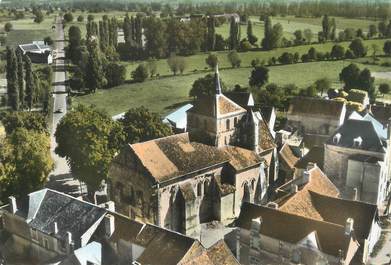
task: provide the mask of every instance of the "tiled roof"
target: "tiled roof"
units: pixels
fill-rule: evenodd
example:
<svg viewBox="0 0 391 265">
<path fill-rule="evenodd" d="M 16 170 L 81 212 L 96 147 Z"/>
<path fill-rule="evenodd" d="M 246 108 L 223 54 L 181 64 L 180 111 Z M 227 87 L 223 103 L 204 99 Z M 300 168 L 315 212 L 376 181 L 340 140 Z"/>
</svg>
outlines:
<svg viewBox="0 0 391 265">
<path fill-rule="evenodd" d="M 238 219 L 236 223 L 240 227 L 249 230 L 251 227 L 251 223 L 252 219 L 262 217 L 261 229 L 260 234 L 268 236 L 283 241 L 295 244 L 311 233 L 316 231 L 322 251 L 325 253 L 335 256 L 339 256 L 339 251 L 342 250 L 345 254 L 349 248 L 349 237 L 345 237 L 345 230 L 343 225 L 336 224 L 312 219 L 269 208 L 264 206 L 256 205 L 244 202 Z"/>
<path fill-rule="evenodd" d="M 344 102 L 341 102 L 333 100 L 328 100 L 319 98 L 301 97 L 296 97 L 291 100 L 290 105 L 288 111 L 288 115 L 322 115 L 337 118 L 341 115 L 344 106 Z"/>
<path fill-rule="evenodd" d="M 224 95 L 230 99 L 237 104 L 244 108 L 254 105 L 254 101 L 251 93 L 247 92 L 224 92 Z"/>
<path fill-rule="evenodd" d="M 275 148 L 276 146 L 274 139 L 270 131 L 268 126 L 264 120 L 262 119 L 259 124 L 259 133 L 260 141 L 259 141 L 261 149 L 263 150 L 267 150 Z"/>
<path fill-rule="evenodd" d="M 319 220 L 323 220 L 323 217 L 319 214 L 318 210 L 313 203 L 312 198 L 311 192 L 315 192 L 323 194 L 330 196 L 335 197 L 339 195 L 339 191 L 336 187 L 318 167 L 316 167 L 307 172 L 310 174 L 310 179 L 308 183 L 301 186 L 297 193 L 290 193 L 278 200 L 278 204 L 280 205 L 279 209 L 282 211 L 302 216 L 313 219 Z M 292 184 L 296 182 L 293 180 L 283 185 L 289 189 Z"/>
<path fill-rule="evenodd" d="M 225 243 L 224 240 L 217 241 L 214 245 L 207 249 L 207 254 L 210 260 L 216 265 L 238 265 L 240 264 L 233 255 L 229 248 L 228 247 Z"/>
<path fill-rule="evenodd" d="M 339 127 L 337 131 L 328 139 L 326 143 L 330 145 L 334 145 L 343 147 L 360 149 L 370 151 L 384 153 L 386 145 L 385 141 L 381 139 L 372 122 L 367 120 L 360 120 L 350 119 L 345 121 L 343 125 Z M 362 141 L 361 145 L 354 147 L 354 139 L 361 137 Z M 340 138 L 338 142 L 334 142 L 334 136 L 339 134 Z"/>
<path fill-rule="evenodd" d="M 158 182 L 165 181 L 175 177 L 180 176 L 201 169 L 228 161 L 229 159 L 225 152 L 213 146 L 210 146 L 195 142 L 190 142 L 189 138 L 187 133 L 184 133 L 135 144 L 129 146 L 131 148 L 144 166 Z"/>
<path fill-rule="evenodd" d="M 284 144 L 280 151 L 279 152 L 280 157 L 285 164 L 291 169 L 293 170 L 294 168 L 295 163 L 300 159 L 296 156 L 295 155 L 292 150 L 288 144 Z"/>
<path fill-rule="evenodd" d="M 216 94 L 218 95 L 206 96 L 200 97 L 194 104 L 193 108 L 192 108 L 187 111 L 199 114 L 212 117 L 219 117 L 230 114 L 237 113 L 244 113 L 246 110 L 222 94 Z"/>
<path fill-rule="evenodd" d="M 308 153 L 307 153 L 295 163 L 294 167 L 298 168 L 303 169 L 307 168 L 308 163 L 316 163 L 317 166 L 322 170 L 323 170 L 324 160 L 324 147 L 322 146 L 315 146 L 311 148 Z"/>
<path fill-rule="evenodd" d="M 228 156 L 229 158 L 229 164 L 237 170 L 241 170 L 259 164 L 264 160 L 254 152 L 243 148 L 232 146 L 227 146 L 223 148 L 223 149 Z"/>
</svg>

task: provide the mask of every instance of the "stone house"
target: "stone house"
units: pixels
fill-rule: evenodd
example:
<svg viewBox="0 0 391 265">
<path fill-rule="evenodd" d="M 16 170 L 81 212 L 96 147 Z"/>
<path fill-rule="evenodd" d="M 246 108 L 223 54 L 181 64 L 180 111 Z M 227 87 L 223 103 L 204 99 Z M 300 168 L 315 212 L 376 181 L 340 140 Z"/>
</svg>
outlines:
<svg viewBox="0 0 391 265">
<path fill-rule="evenodd" d="M 240 216 L 237 221 L 240 231 L 238 249 L 232 249 L 240 256 L 239 261 L 243 264 L 255 264 L 250 261 L 261 258 L 262 251 L 273 254 L 293 262 L 307 264 L 313 264 L 317 261 L 324 260 L 331 264 L 353 264 L 360 264 L 365 263 L 375 244 L 379 239 L 381 230 L 378 221 L 378 213 L 376 205 L 337 198 L 339 191 L 316 165 L 312 165 L 301 177 L 296 178 L 277 189 L 276 199 L 265 207 L 244 203 Z"/>
<path fill-rule="evenodd" d="M 268 185 L 266 161 L 254 152 L 239 147 L 227 146 L 219 148 L 196 142 L 191 142 L 188 134 L 184 133 L 126 146 L 113 161 L 109 173 L 110 178 L 109 189 L 110 198 L 115 202 L 120 213 L 127 215 L 137 220 L 148 222 L 188 235 L 195 236 L 199 235 L 199 224 L 215 220 L 226 222 L 238 216 L 242 200 L 260 202 L 265 195 Z"/>
<path fill-rule="evenodd" d="M 30 44 L 24 44 L 18 45 L 18 48 L 22 53 L 30 58 L 32 63 L 38 63 L 51 64 L 53 63 L 53 59 L 52 50 L 50 46 L 46 45 L 42 42 L 37 41 L 39 42 L 28 43 Z"/>
<path fill-rule="evenodd" d="M 9 204 L 1 208 L 2 227 L 9 235 L 7 242 L 3 242 L 11 252 L 7 256 L 12 256 L 24 257 L 28 260 L 35 260 L 41 263 L 70 254 L 75 250 L 86 246 L 91 240 L 93 235 L 101 224 L 105 225 L 110 222 L 110 218 L 106 216 L 106 210 L 95 205 L 79 200 L 67 195 L 48 189 L 44 189 L 29 194 L 27 198 L 23 198 L 18 201 L 13 197 L 10 197 Z"/>
<path fill-rule="evenodd" d="M 346 113 L 346 104 L 343 102 L 318 98 L 295 97 L 291 100 L 287 115 L 287 126 L 298 130 L 300 134 L 305 137 L 306 146 L 310 147 L 323 144 L 334 131 L 344 122 Z"/>
<path fill-rule="evenodd" d="M 391 170 L 390 163 L 390 127 L 386 128 L 369 114 L 361 118 L 357 117 L 346 120 L 344 124 L 336 131 L 325 144 L 324 159 L 324 171 L 338 187 L 341 191 L 342 197 L 350 199 L 356 199 L 376 204 L 380 206 L 387 196 L 388 183 Z"/>
</svg>

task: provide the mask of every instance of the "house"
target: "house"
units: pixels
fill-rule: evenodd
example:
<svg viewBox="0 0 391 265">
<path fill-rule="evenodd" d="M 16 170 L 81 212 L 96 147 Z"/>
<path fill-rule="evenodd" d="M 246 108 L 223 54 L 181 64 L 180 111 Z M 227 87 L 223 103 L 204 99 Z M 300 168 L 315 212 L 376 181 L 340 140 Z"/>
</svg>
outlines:
<svg viewBox="0 0 391 265">
<path fill-rule="evenodd" d="M 386 199 L 387 193 L 387 181 L 389 181 L 390 171 L 390 143 L 391 127 L 386 128 L 370 114 L 366 114 L 365 116 L 360 118 L 355 116 L 345 121 L 343 125 L 329 138 L 325 144 L 324 159 L 324 170 L 341 191 L 343 198 L 356 199 L 379 205 Z"/>
<path fill-rule="evenodd" d="M 50 46 L 46 45 L 42 42 L 32 42 L 34 43 L 24 44 L 18 45 L 18 49 L 22 52 L 23 55 L 28 55 L 33 64 L 34 63 L 38 63 L 51 64 L 53 63 L 53 58 L 52 51 Z"/>
<path fill-rule="evenodd" d="M 324 146 L 314 146 L 303 156 L 299 159 L 297 161 L 294 165 L 295 171 L 298 175 L 302 175 L 302 174 L 307 168 L 310 163 L 315 164 L 322 170 L 324 170 Z"/>
<path fill-rule="evenodd" d="M 114 200 L 120 213 L 130 216 L 134 219 L 152 223 L 188 235 L 197 236 L 199 232 L 199 224 L 215 220 L 226 222 L 238 216 L 242 200 L 255 201 L 260 201 L 265 195 L 268 184 L 268 180 L 265 172 L 267 166 L 264 160 L 254 152 L 239 147 L 229 146 L 219 148 L 196 142 L 191 142 L 188 133 L 184 133 L 126 146 L 113 161 L 109 171 L 110 178 L 109 189 L 110 198 Z"/>
<path fill-rule="evenodd" d="M 163 123 L 165 123 L 169 125 L 175 133 L 181 133 L 186 131 L 187 125 L 187 116 L 186 112 L 191 108 L 194 106 L 191 104 L 185 104 L 168 115 L 163 118 Z"/>
<path fill-rule="evenodd" d="M 43 263 L 53 259 L 71 254 L 74 250 L 85 247 L 90 241 L 93 235 L 97 230 L 99 225 L 109 221 L 106 217 L 106 209 L 97 206 L 77 199 L 50 189 L 44 189 L 29 194 L 26 198 L 21 199 L 17 201 L 14 197 L 10 197 L 9 204 L 1 209 L 3 229 L 8 232 L 10 236 L 7 241 L 2 243 L 7 244 L 7 248 L 13 251 L 6 256 L 16 256 L 39 261 Z"/>
<path fill-rule="evenodd" d="M 224 14 L 217 14 L 212 16 L 215 18 L 219 18 L 224 17 L 227 21 L 231 21 L 230 20 L 232 17 L 236 23 L 240 23 L 240 15 L 236 13 L 230 13 L 232 14 L 226 13 Z"/>
<path fill-rule="evenodd" d="M 154 225 L 137 222 L 115 212 L 114 205 L 110 202 L 98 206 L 50 189 L 44 189 L 29 194 L 26 198 L 16 201 L 14 197 L 10 197 L 10 203 L 0 208 L 0 216 L 2 223 L 2 228 L 6 233 L 6 240 L 0 242 L 0 249 L 5 250 L 5 262 L 12 262 L 13 258 L 18 257 L 18 264 L 30 264 L 34 262 L 38 264 L 63 265 L 75 264 L 80 265 L 109 265 L 132 264 L 167 265 L 178 264 L 191 264 L 195 260 L 202 260 L 203 255 L 208 258 L 201 264 L 210 265 L 219 265 L 221 260 L 228 265 L 235 265 L 239 264 L 224 242 L 220 241 L 208 248 L 204 248 L 198 240 L 180 234 Z"/>
<path fill-rule="evenodd" d="M 287 127 L 295 129 L 303 136 L 307 147 L 311 147 L 315 145 L 322 145 L 337 128 L 344 122 L 346 113 L 346 104 L 343 102 L 318 98 L 296 97 L 291 100 L 287 115 Z"/>
<path fill-rule="evenodd" d="M 381 230 L 378 221 L 378 213 L 376 205 L 363 202 L 346 200 L 338 198 L 339 192 L 336 187 L 316 165 L 311 165 L 303 174 L 278 188 L 275 200 L 266 207 L 244 203 L 241 213 L 236 223 L 241 228 L 239 238 L 240 252 L 236 249 L 232 250 L 244 258 L 238 260 L 243 264 L 248 264 L 248 259 L 260 259 L 262 251 L 274 254 L 296 263 L 314 264 L 316 260 L 326 260 L 331 264 L 340 264 L 341 259 L 346 264 L 358 264 L 365 263 L 375 244 L 379 239 Z"/>
</svg>

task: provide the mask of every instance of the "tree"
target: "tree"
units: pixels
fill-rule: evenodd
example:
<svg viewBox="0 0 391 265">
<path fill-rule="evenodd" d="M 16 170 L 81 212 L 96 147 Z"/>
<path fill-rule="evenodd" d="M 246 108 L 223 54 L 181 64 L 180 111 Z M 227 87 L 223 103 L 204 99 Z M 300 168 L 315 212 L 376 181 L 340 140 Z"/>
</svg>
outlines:
<svg viewBox="0 0 391 265">
<path fill-rule="evenodd" d="M 65 22 L 65 23 L 69 23 L 73 21 L 74 17 L 73 19 L 73 14 L 71 12 L 67 12 L 63 17 L 63 18 Z"/>
<path fill-rule="evenodd" d="M 6 70 L 7 88 L 8 104 L 13 110 L 17 111 L 19 108 L 19 92 L 18 88 L 17 67 L 17 58 L 14 49 L 7 47 L 7 66 Z"/>
<path fill-rule="evenodd" d="M 383 83 L 379 85 L 379 90 L 381 94 L 382 92 L 383 96 L 384 98 L 384 95 L 389 93 L 391 92 L 391 88 L 389 84 L 387 83 Z"/>
<path fill-rule="evenodd" d="M 225 49 L 227 45 L 227 44 L 222 35 L 218 34 L 216 34 L 215 37 L 215 50 L 217 51 L 221 51 L 225 50 Z"/>
<path fill-rule="evenodd" d="M 4 29 L 5 32 L 9 32 L 13 29 L 13 25 L 9 22 L 7 22 L 6 24 L 5 22 Z"/>
<path fill-rule="evenodd" d="M 357 29 L 356 33 L 356 37 L 359 38 L 363 39 L 364 37 L 364 33 L 362 29 L 360 28 L 358 29 Z"/>
<path fill-rule="evenodd" d="M 25 95 L 24 90 L 24 67 L 23 56 L 22 52 L 18 49 L 16 53 L 17 59 L 17 83 L 19 95 L 19 102 L 20 106 L 24 107 L 24 99 Z"/>
<path fill-rule="evenodd" d="M 71 26 L 69 29 L 68 34 L 69 43 L 67 53 L 67 55 L 71 60 L 74 64 L 79 64 L 82 58 L 81 57 L 81 32 L 79 27 L 75 26 Z"/>
<path fill-rule="evenodd" d="M 367 48 L 364 45 L 361 38 L 357 38 L 350 43 L 349 48 L 353 53 L 355 57 L 363 57 L 365 56 L 367 52 Z"/>
<path fill-rule="evenodd" d="M 311 29 L 305 29 L 303 33 L 304 35 L 304 37 L 307 43 L 310 44 L 312 43 L 312 40 L 314 36 L 313 31 L 312 33 Z"/>
<path fill-rule="evenodd" d="M 4 127 L 6 134 L 9 135 L 13 133 L 18 129 L 23 128 L 29 131 L 33 131 L 42 134 L 49 134 L 45 117 L 43 114 L 36 112 L 7 112 L 1 117 L 1 121 Z"/>
<path fill-rule="evenodd" d="M 331 23 L 330 19 L 329 19 L 327 14 L 323 16 L 322 23 L 322 28 L 323 36 L 324 36 L 326 40 L 328 40 L 330 35 L 330 25 L 331 27 L 330 23 Z"/>
<path fill-rule="evenodd" d="M 216 54 L 210 53 L 206 59 L 205 60 L 206 64 L 212 69 L 214 69 L 218 63 L 218 58 Z"/>
<path fill-rule="evenodd" d="M 384 21 L 380 21 L 382 22 L 379 22 L 378 26 L 378 30 L 382 37 L 386 37 L 387 35 L 387 26 L 385 22 Z"/>
<path fill-rule="evenodd" d="M 153 77 L 156 73 L 157 75 L 157 63 L 155 59 L 149 59 L 147 62 L 147 67 L 151 77 Z"/>
<path fill-rule="evenodd" d="M 215 26 L 215 20 L 214 16 L 211 16 L 207 18 L 207 29 L 206 46 L 207 50 L 211 51 L 215 50 L 216 39 Z"/>
<path fill-rule="evenodd" d="M 229 49 L 231 50 L 238 49 L 239 44 L 240 40 L 240 25 L 236 22 L 234 17 L 232 15 L 230 22 L 230 31 L 228 45 L 229 43 Z"/>
<path fill-rule="evenodd" d="M 161 19 L 153 17 L 149 17 L 143 20 L 144 28 L 145 45 L 145 49 L 147 56 L 156 58 L 160 58 L 164 57 L 167 53 L 167 49 L 166 24 Z M 141 47 L 141 43 L 142 39 L 141 37 L 142 33 L 141 24 L 141 19 L 136 18 L 138 22 L 135 21 L 135 43 Z"/>
<path fill-rule="evenodd" d="M 373 78 L 369 69 L 365 68 L 360 73 L 358 77 L 357 84 L 357 88 L 368 92 L 368 95 L 372 102 L 374 102 L 376 98 L 376 88 L 374 84 L 375 79 L 374 76 Z"/>
<path fill-rule="evenodd" d="M 94 92 L 98 89 L 100 89 L 106 86 L 107 82 L 104 75 L 103 64 L 96 43 L 93 43 L 89 49 L 89 53 L 88 60 L 86 68 L 85 83 L 87 88 Z"/>
<path fill-rule="evenodd" d="M 328 91 L 331 87 L 331 81 L 327 78 L 323 78 L 319 79 L 315 82 L 315 86 L 316 90 L 320 92 L 322 97 L 324 92 L 324 91 Z"/>
<path fill-rule="evenodd" d="M 360 74 L 360 70 L 356 64 L 351 64 L 342 69 L 342 70 L 339 76 L 340 80 L 345 83 L 345 90 L 348 91 L 351 89 L 358 88 L 357 80 L 358 80 Z"/>
<path fill-rule="evenodd" d="M 122 126 L 117 122 L 113 121 L 110 116 L 92 106 L 88 106 L 78 105 L 75 109 L 67 113 L 60 122 L 55 133 L 57 144 L 55 151 L 59 156 L 66 158 L 74 177 L 87 184 L 89 194 L 93 194 L 100 186 L 103 180 L 107 179 L 108 168 L 113 157 L 120 149 L 124 142 L 124 138 Z"/>
<path fill-rule="evenodd" d="M 178 71 L 179 73 L 180 71 L 182 74 L 186 67 L 186 62 L 184 57 L 177 56 L 175 55 L 171 55 L 167 60 L 167 65 L 168 63 L 170 70 L 174 73 L 172 74 L 176 75 Z"/>
<path fill-rule="evenodd" d="M 376 36 L 378 32 L 377 29 L 376 25 L 372 24 L 369 26 L 368 37 L 371 38 L 372 38 Z"/>
<path fill-rule="evenodd" d="M 261 87 L 268 82 L 269 76 L 269 69 L 263 66 L 256 66 L 252 71 L 249 80 L 249 85 L 253 87 L 257 87 L 259 88 Z"/>
<path fill-rule="evenodd" d="M 231 64 L 232 68 L 238 67 L 236 68 L 240 67 L 241 61 L 239 54 L 234 50 L 232 51 L 230 51 L 227 55 L 227 57 L 229 61 Z"/>
<path fill-rule="evenodd" d="M 33 12 L 35 16 L 34 21 L 36 23 L 41 23 L 44 19 L 44 18 L 43 14 L 41 10 L 38 9 L 34 12 Z"/>
<path fill-rule="evenodd" d="M 271 42 L 272 30 L 272 25 L 271 18 L 268 16 L 266 16 L 264 22 L 264 37 L 262 41 L 262 47 L 266 50 L 271 50 L 272 48 Z"/>
<path fill-rule="evenodd" d="M 46 181 L 49 174 L 52 169 L 54 164 L 50 154 L 50 140 L 48 135 L 39 133 L 34 131 L 29 131 L 23 128 L 19 128 L 11 134 L 7 136 L 0 148 L 0 200 L 4 201 L 8 196 L 16 194 L 20 196 L 24 196 L 31 192 L 41 189 Z"/>
<path fill-rule="evenodd" d="M 54 43 L 53 39 L 49 36 L 48 36 L 43 39 L 45 40 L 43 40 L 46 45 L 53 45 Z"/>
<path fill-rule="evenodd" d="M 345 48 L 342 46 L 338 44 L 337 44 L 333 46 L 330 54 L 331 58 L 333 58 L 339 60 L 344 58 L 345 54 Z"/>
<path fill-rule="evenodd" d="M 374 62 L 376 59 L 377 54 L 379 50 L 380 50 L 378 45 L 375 43 L 374 42 L 371 46 L 372 48 L 372 52 L 373 50 L 372 55 Z"/>
<path fill-rule="evenodd" d="M 302 30 L 296 30 L 294 33 L 295 39 L 294 41 L 295 45 L 302 45 L 304 41 L 303 34 Z"/>
<path fill-rule="evenodd" d="M 27 55 L 25 58 L 25 81 L 26 89 L 25 87 L 26 97 L 25 99 L 28 109 L 31 110 L 33 105 L 33 99 L 34 91 L 36 90 L 34 76 L 33 74 L 31 61 L 29 57 Z"/>
<path fill-rule="evenodd" d="M 251 20 L 248 20 L 247 31 L 247 38 L 251 45 L 255 45 L 258 40 L 258 39 L 253 33 L 253 26 Z"/>
<path fill-rule="evenodd" d="M 125 135 L 126 143 L 133 143 L 142 142 L 171 135 L 172 131 L 170 127 L 162 122 L 162 119 L 157 113 L 151 112 L 145 107 L 135 108 L 129 109 L 119 121 L 122 125 Z"/>
<path fill-rule="evenodd" d="M 214 75 L 210 74 L 209 74 L 204 77 L 198 78 L 200 79 L 195 80 L 190 91 L 189 90 L 189 95 L 190 97 L 199 98 L 203 96 L 208 96 L 215 95 L 216 91 L 216 79 Z M 225 85 L 221 81 L 221 86 L 223 90 L 225 89 Z"/>
<path fill-rule="evenodd" d="M 256 101 L 263 106 L 273 106 L 277 108 L 283 108 L 287 106 L 287 96 L 284 90 L 280 87 L 273 83 L 270 83 L 272 84 L 268 84 L 265 88 L 263 88 L 255 93 Z"/>
<path fill-rule="evenodd" d="M 109 88 L 117 86 L 123 84 L 126 78 L 126 67 L 123 65 L 118 63 L 112 62 L 106 66 L 105 71 L 105 76 L 107 80 L 107 85 Z"/>
<path fill-rule="evenodd" d="M 78 22 L 83 22 L 84 20 L 84 16 L 83 15 L 79 15 L 77 19 Z"/>
<path fill-rule="evenodd" d="M 148 77 L 149 76 L 148 69 L 144 64 L 139 64 L 137 68 L 131 73 L 132 78 L 134 82 L 144 82 Z"/>
<path fill-rule="evenodd" d="M 388 56 L 391 56 L 391 41 L 389 40 L 387 40 L 384 44 L 383 49 L 384 53 Z"/>
<path fill-rule="evenodd" d="M 278 61 L 282 64 L 290 64 L 294 63 L 294 56 L 293 54 L 288 52 L 284 52 L 278 59 Z"/>
</svg>

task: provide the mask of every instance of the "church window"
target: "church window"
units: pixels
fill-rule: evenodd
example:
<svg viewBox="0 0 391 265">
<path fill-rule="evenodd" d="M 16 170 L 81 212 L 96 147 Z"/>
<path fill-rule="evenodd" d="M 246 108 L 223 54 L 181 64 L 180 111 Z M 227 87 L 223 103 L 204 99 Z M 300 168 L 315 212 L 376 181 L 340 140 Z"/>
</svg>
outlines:
<svg viewBox="0 0 391 265">
<path fill-rule="evenodd" d="M 202 196 L 202 185 L 203 184 L 199 183 L 197 185 L 197 196 Z"/>
<path fill-rule="evenodd" d="M 226 121 L 226 130 L 230 130 L 230 121 L 228 118 Z"/>
<path fill-rule="evenodd" d="M 208 181 L 205 181 L 204 184 L 204 194 L 206 194 L 208 190 Z"/>
<path fill-rule="evenodd" d="M 234 119 L 234 126 L 236 127 L 238 122 L 238 118 L 236 116 Z"/>
<path fill-rule="evenodd" d="M 251 187 L 253 191 L 255 188 L 255 179 L 252 179 L 251 183 Z"/>
</svg>

